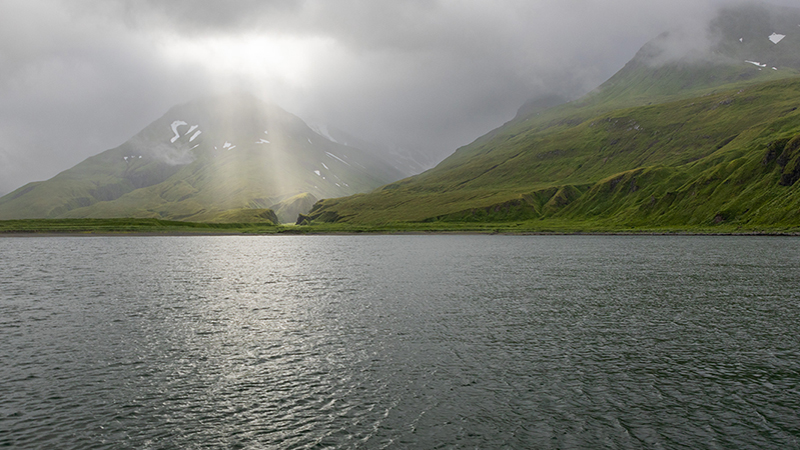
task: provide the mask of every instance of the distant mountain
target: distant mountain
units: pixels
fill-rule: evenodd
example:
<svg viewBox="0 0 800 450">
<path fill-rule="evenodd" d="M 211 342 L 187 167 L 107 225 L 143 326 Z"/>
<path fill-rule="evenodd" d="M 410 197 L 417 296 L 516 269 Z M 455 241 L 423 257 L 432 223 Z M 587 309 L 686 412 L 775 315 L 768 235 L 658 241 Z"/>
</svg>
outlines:
<svg viewBox="0 0 800 450">
<path fill-rule="evenodd" d="M 422 174 L 387 185 L 367 195 L 319 201 L 304 221 L 373 224 L 392 222 L 561 220 L 625 226 L 678 226 L 725 223 L 759 226 L 800 223 L 800 117 L 800 10 L 759 4 L 725 8 L 703 33 L 680 31 L 664 34 L 646 44 L 628 64 L 595 91 L 578 100 L 566 103 L 555 97 L 527 104 L 512 121 L 458 150 L 434 168 Z"/>
<path fill-rule="evenodd" d="M 149 217 L 178 220 L 207 221 L 271 221 L 269 210 L 274 210 L 281 222 L 294 222 L 300 212 L 307 212 L 317 199 L 344 196 L 367 191 L 408 175 L 375 153 L 332 141 L 329 137 L 314 131 L 296 116 L 247 94 L 235 94 L 201 99 L 175 107 L 122 145 L 90 158 L 46 181 L 30 183 L 0 199 L 0 219 L 37 218 L 72 218 Z"/>
<path fill-rule="evenodd" d="M 406 148 L 393 148 L 385 144 L 380 144 L 363 139 L 352 134 L 337 128 L 321 125 L 312 125 L 311 128 L 316 132 L 326 137 L 330 140 L 348 146 L 370 151 L 380 155 L 395 168 L 409 175 L 419 173 L 434 166 L 436 161 L 429 155 L 419 150 Z"/>
</svg>

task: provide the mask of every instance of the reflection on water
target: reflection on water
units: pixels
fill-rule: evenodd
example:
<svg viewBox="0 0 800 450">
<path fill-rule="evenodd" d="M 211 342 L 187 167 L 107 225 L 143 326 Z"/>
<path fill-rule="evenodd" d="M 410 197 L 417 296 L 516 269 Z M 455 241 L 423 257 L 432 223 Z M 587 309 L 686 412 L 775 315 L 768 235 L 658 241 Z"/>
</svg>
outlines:
<svg viewBox="0 0 800 450">
<path fill-rule="evenodd" d="M 23 448 L 623 448 L 800 448 L 800 342 L 798 338 L 800 242 L 797 238 L 654 237 L 314 236 L 306 237 L 0 238 L 0 445 Z"/>
</svg>

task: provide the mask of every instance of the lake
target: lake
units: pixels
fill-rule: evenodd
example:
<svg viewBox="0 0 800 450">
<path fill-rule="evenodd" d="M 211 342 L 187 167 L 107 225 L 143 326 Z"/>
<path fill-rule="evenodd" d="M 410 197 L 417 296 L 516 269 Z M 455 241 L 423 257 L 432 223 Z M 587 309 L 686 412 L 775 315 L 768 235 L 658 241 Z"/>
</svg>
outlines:
<svg viewBox="0 0 800 450">
<path fill-rule="evenodd" d="M 29 237 L 0 239 L 0 447 L 72 449 L 109 448 L 154 449 L 185 448 L 407 448 L 674 449 L 678 448 L 783 449 L 800 447 L 800 237 L 587 236 L 430 236 Z"/>
</svg>

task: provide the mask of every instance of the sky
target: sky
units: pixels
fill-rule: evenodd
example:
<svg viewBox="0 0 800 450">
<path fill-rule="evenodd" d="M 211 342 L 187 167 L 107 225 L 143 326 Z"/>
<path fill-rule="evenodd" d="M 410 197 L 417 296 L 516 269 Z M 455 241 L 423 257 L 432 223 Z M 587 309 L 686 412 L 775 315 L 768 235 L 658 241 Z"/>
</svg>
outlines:
<svg viewBox="0 0 800 450">
<path fill-rule="evenodd" d="M 0 195 L 30 182 L 47 179 L 87 158 L 123 143 L 174 105 L 207 95 L 246 90 L 314 124 L 335 127 L 390 148 L 408 149 L 426 155 L 429 166 L 510 119 L 527 99 L 553 94 L 575 98 L 595 88 L 622 67 L 644 43 L 662 32 L 682 26 L 699 26 L 711 18 L 719 0 L 259 0 L 0 0 Z M 797 0 L 772 1 L 792 7 Z"/>
</svg>

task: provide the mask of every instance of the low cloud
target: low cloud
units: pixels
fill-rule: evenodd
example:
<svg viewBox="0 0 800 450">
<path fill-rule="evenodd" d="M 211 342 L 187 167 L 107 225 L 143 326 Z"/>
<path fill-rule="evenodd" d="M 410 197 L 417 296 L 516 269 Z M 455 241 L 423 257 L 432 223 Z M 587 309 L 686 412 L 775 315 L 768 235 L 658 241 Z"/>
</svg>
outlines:
<svg viewBox="0 0 800 450">
<path fill-rule="evenodd" d="M 55 0 L 10 0 L 0 3 L 0 146 L 10 164 L 0 166 L 0 191 L 8 191 L 30 181 L 48 178 L 92 155 L 121 144 L 174 105 L 208 94 L 246 89 L 311 122 L 336 127 L 391 148 L 404 147 L 427 155 L 433 163 L 506 121 L 530 98 L 554 94 L 574 98 L 594 88 L 623 66 L 647 40 L 682 25 L 690 30 L 710 19 L 719 2 L 687 0 L 615 1 L 542 0 L 394 1 L 354 0 L 257 1 Z M 674 48 L 664 48 L 666 58 L 698 42 L 699 37 L 690 34 Z"/>
<path fill-rule="evenodd" d="M 190 164 L 196 159 L 195 155 L 187 145 L 175 145 L 161 144 L 154 147 L 150 147 L 142 148 L 141 153 L 162 162 L 172 166 L 178 166 Z"/>
</svg>

